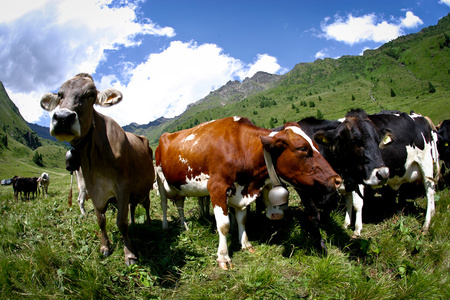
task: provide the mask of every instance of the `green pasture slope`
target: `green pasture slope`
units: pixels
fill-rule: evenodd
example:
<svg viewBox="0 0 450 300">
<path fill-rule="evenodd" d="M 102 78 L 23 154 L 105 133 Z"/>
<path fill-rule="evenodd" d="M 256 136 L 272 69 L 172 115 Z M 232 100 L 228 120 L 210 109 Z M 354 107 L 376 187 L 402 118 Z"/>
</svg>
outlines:
<svg viewBox="0 0 450 300">
<path fill-rule="evenodd" d="M 46 170 L 51 178 L 48 197 L 41 196 L 30 200 L 14 200 L 12 186 L 0 186 L 0 299 L 300 299 L 450 299 L 450 192 L 446 188 L 437 193 L 436 212 L 427 235 L 422 234 L 421 229 L 424 218 L 426 199 L 422 198 L 409 202 L 403 213 L 397 213 L 388 209 L 365 221 L 361 238 L 352 238 L 352 229 L 342 229 L 344 215 L 342 205 L 331 213 L 331 218 L 323 222 L 322 233 L 326 240 L 330 255 L 322 258 L 313 248 L 314 241 L 308 237 L 306 220 L 301 203 L 293 191 L 288 211 L 283 221 L 273 222 L 256 213 L 253 205 L 247 223 L 250 239 L 256 250 L 255 254 L 239 249 L 236 227 L 230 232 L 229 242 L 234 268 L 229 271 L 220 270 L 215 262 L 218 243 L 218 237 L 213 216 L 201 217 L 194 198 L 186 200 L 186 213 L 190 228 L 189 232 L 180 230 L 178 214 L 174 206 L 169 207 L 170 231 L 162 232 L 161 209 L 155 190 L 151 192 L 151 226 L 144 225 L 145 216 L 142 206 L 137 209 L 137 224 L 130 227 L 131 240 L 139 255 L 139 264 L 125 267 L 121 236 L 115 224 L 116 210 L 111 205 L 107 213 L 107 228 L 112 244 L 112 255 L 103 258 L 99 252 L 99 230 L 91 202 L 86 203 L 87 216 L 83 218 L 76 203 L 77 189 L 74 189 L 74 207 L 68 207 L 67 200 L 71 176 L 62 167 L 42 168 L 32 164 L 29 158 L 21 158 L 14 161 L 0 160 L 0 178 L 8 178 L 12 173 L 24 176 L 34 176 Z M 367 211 L 377 211 L 378 204 L 365 206 Z"/>
</svg>

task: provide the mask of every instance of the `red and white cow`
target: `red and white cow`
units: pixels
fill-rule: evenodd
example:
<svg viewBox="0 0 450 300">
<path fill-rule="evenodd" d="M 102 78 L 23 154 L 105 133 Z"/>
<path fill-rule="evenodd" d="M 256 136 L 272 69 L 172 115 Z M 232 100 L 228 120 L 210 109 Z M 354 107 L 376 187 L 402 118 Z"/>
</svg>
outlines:
<svg viewBox="0 0 450 300">
<path fill-rule="evenodd" d="M 288 123 L 283 131 L 277 132 L 255 126 L 248 119 L 239 117 L 227 118 L 203 123 L 193 128 L 173 133 L 166 133 L 162 135 L 155 153 L 158 188 L 161 196 L 162 208 L 166 207 L 167 198 L 178 199 L 185 197 L 200 197 L 210 195 L 219 235 L 218 260 L 219 266 L 225 270 L 232 266 L 227 247 L 227 236 L 230 226 L 228 211 L 229 206 L 235 208 L 239 234 L 239 240 L 243 249 L 253 250 L 245 231 L 246 207 L 258 197 L 264 188 L 272 184 L 268 173 L 273 168 L 266 165 L 264 151 L 272 162 L 275 171 L 283 183 L 291 185 L 298 189 L 312 190 L 321 193 L 331 193 L 339 187 L 341 180 L 319 152 L 317 146 L 300 128 L 297 123 Z M 268 218 L 281 219 L 283 211 L 279 206 L 269 210 Z"/>
<path fill-rule="evenodd" d="M 61 85 L 58 94 L 47 93 L 42 96 L 41 105 L 45 110 L 51 111 L 59 106 L 52 116 L 49 132 L 59 140 L 70 142 L 73 148 L 71 152 L 72 163 L 79 162 L 78 166 L 71 165 L 71 170 L 77 170 L 82 167 L 84 182 L 93 203 L 101 231 L 101 243 L 100 252 L 105 255 L 109 255 L 110 242 L 106 232 L 106 221 L 105 214 L 109 201 L 117 202 L 118 211 L 117 216 L 117 225 L 123 237 L 124 245 L 125 261 L 127 265 L 133 263 L 137 260 L 128 237 L 128 226 L 127 217 L 129 204 L 149 203 L 149 193 L 153 185 L 155 175 L 152 158 L 152 151 L 146 138 L 126 132 L 111 118 L 97 112 L 94 108 L 94 104 L 107 107 L 119 103 L 122 99 L 122 94 L 114 89 L 108 89 L 102 92 L 98 91 L 91 76 L 82 72 Z"/>
</svg>

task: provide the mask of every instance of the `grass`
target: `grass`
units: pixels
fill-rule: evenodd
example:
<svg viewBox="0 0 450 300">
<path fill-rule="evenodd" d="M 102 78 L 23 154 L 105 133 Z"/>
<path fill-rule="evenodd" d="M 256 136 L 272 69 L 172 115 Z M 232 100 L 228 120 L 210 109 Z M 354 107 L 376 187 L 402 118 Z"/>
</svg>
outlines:
<svg viewBox="0 0 450 300">
<path fill-rule="evenodd" d="M 139 264 L 125 267 L 121 236 L 115 224 L 116 210 L 112 205 L 107 212 L 107 228 L 112 244 L 112 255 L 103 258 L 99 252 L 99 230 L 91 202 L 86 203 L 87 216 L 83 218 L 75 202 L 70 209 L 67 204 L 70 176 L 62 168 L 49 169 L 51 180 L 48 197 L 39 197 L 28 201 L 14 200 L 12 186 L 0 186 L 0 299 L 101 299 L 105 298 L 130 299 L 390 299 L 448 299 L 450 295 L 450 192 L 447 188 L 437 193 L 436 212 L 427 235 L 421 233 L 426 201 L 422 197 L 408 203 L 404 213 L 387 212 L 365 220 L 361 238 L 351 239 L 352 229 L 342 229 L 344 217 L 342 204 L 323 221 L 322 235 L 326 238 L 329 253 L 327 257 L 320 256 L 313 248 L 314 243 L 306 230 L 306 218 L 299 198 L 291 193 L 290 206 L 284 220 L 274 223 L 256 212 L 253 204 L 247 223 L 249 237 L 257 253 L 241 250 L 237 240 L 237 228 L 232 229 L 229 239 L 229 247 L 234 267 L 230 272 L 219 269 L 216 262 L 218 239 L 213 216 L 202 218 L 194 198 L 186 200 L 186 213 L 190 228 L 189 232 L 180 230 L 177 210 L 171 205 L 169 210 L 170 230 L 162 232 L 162 218 L 158 195 L 151 191 L 151 227 L 144 224 L 145 216 L 144 209 L 139 206 L 136 212 L 136 224 L 130 227 L 130 238 L 139 255 Z M 1 178 L 8 178 L 15 166 L 14 173 L 21 176 L 30 171 L 29 162 L 2 162 Z"/>
</svg>

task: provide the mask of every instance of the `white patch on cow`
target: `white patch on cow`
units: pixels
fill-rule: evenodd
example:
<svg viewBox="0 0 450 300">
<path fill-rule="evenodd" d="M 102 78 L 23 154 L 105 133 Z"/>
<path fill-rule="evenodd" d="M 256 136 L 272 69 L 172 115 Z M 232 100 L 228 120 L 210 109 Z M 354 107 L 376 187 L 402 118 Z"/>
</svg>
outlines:
<svg viewBox="0 0 450 300">
<path fill-rule="evenodd" d="M 346 119 L 345 117 L 343 118 L 338 119 L 339 122 L 343 123 Z"/>
<path fill-rule="evenodd" d="M 183 143 L 193 140 L 195 138 L 195 134 L 190 134 L 190 135 L 186 137 L 186 138 L 181 141 Z"/>
<path fill-rule="evenodd" d="M 179 155 L 179 159 L 182 163 L 187 164 L 188 162 L 188 160 L 181 157 L 181 155 Z"/>
<path fill-rule="evenodd" d="M 314 145 L 314 144 L 309 136 L 305 134 L 303 130 L 301 130 L 301 128 L 294 126 L 290 126 L 285 129 L 290 129 L 295 133 L 301 136 L 309 143 L 313 150 L 319 153 L 319 151 Z"/>
<path fill-rule="evenodd" d="M 412 182 L 420 180 L 426 178 L 433 178 L 433 169 L 434 163 L 432 153 L 433 155 L 433 148 L 431 143 L 426 143 L 424 136 L 421 134 L 425 144 L 425 148 L 422 150 L 417 147 L 409 145 L 405 146 L 407 151 L 407 158 L 404 166 L 407 172 L 401 177 L 397 176 L 388 180 L 388 185 L 395 190 L 398 190 L 401 184 L 407 182 Z"/>
<path fill-rule="evenodd" d="M 211 121 L 207 121 L 202 123 L 198 125 L 197 129 L 204 126 L 214 122 L 217 120 L 209 120 Z"/>
<path fill-rule="evenodd" d="M 253 196 L 247 195 L 243 195 L 242 192 L 244 190 L 244 186 L 242 186 L 237 183 L 235 183 L 235 193 L 230 192 L 227 194 L 228 198 L 228 204 L 236 208 L 240 209 L 244 209 L 250 204 L 255 201 L 258 196 L 258 194 L 252 195 Z"/>
<path fill-rule="evenodd" d="M 195 197 L 201 196 L 205 196 L 209 195 L 209 192 L 207 188 L 207 184 L 210 177 L 208 174 L 201 173 L 200 175 L 193 178 L 188 178 L 190 177 L 186 176 L 186 184 L 181 185 L 179 194 L 182 196 Z"/>
<path fill-rule="evenodd" d="M 234 116 L 233 118 L 235 122 L 237 122 L 242 118 L 238 116 Z"/>
<path fill-rule="evenodd" d="M 229 231 L 230 227 L 230 221 L 229 217 L 228 212 L 224 212 L 221 207 L 215 206 L 213 209 L 217 227 L 219 235 L 219 245 L 217 254 L 218 256 L 217 261 L 220 263 L 227 263 L 231 261 L 228 253 L 227 240 L 227 235 Z M 227 213 L 227 215 L 224 214 Z"/>
<path fill-rule="evenodd" d="M 423 116 L 414 112 L 409 115 L 414 121 L 416 118 L 422 118 Z"/>
</svg>

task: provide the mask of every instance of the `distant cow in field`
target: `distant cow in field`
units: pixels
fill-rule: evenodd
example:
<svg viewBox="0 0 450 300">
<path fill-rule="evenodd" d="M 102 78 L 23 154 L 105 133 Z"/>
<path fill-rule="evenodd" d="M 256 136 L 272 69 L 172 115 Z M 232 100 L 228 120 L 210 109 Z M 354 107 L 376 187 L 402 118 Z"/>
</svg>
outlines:
<svg viewBox="0 0 450 300">
<path fill-rule="evenodd" d="M 167 198 L 184 201 L 184 197 L 200 197 L 210 195 L 219 235 L 218 262 L 222 270 L 231 267 L 231 260 L 228 253 L 227 236 L 230 228 L 229 207 L 235 208 L 239 234 L 239 240 L 243 249 L 253 250 L 245 231 L 246 207 L 253 202 L 267 186 L 270 191 L 268 197 L 263 197 L 268 207 L 266 216 L 272 219 L 279 219 L 283 217 L 283 211 L 287 206 L 287 197 L 280 186 L 272 188 L 276 180 L 303 190 L 321 193 L 332 193 L 340 186 L 341 179 L 320 154 L 315 143 L 306 135 L 296 123 L 289 123 L 284 130 L 277 132 L 255 126 L 248 119 L 239 117 L 229 118 L 203 123 L 193 128 L 173 133 L 166 133 L 162 135 L 155 153 L 158 188 L 160 193 L 164 219 L 163 226 L 167 228 L 166 212 Z"/>
<path fill-rule="evenodd" d="M 48 173 L 43 172 L 39 178 L 37 179 L 38 185 L 39 190 L 42 190 L 42 195 L 48 195 L 48 188 L 50 181 L 50 177 Z"/>
<path fill-rule="evenodd" d="M 155 174 L 152 159 L 152 151 L 146 138 L 126 132 L 111 118 L 97 112 L 94 108 L 94 104 L 106 107 L 119 103 L 122 99 L 122 94 L 114 89 L 108 89 L 102 92 L 98 91 L 91 76 L 83 73 L 63 83 L 57 94 L 47 93 L 41 98 L 41 106 L 46 110 L 51 111 L 58 107 L 52 115 L 50 127 L 50 133 L 61 141 L 69 141 L 72 146 L 71 155 L 74 162 L 79 162 L 78 166 L 72 164 L 72 170 L 78 170 L 81 166 L 85 185 L 93 204 L 101 231 L 101 243 L 100 252 L 106 256 L 110 254 L 110 243 L 106 230 L 106 221 L 105 214 L 109 202 L 116 202 L 118 210 L 117 217 L 117 225 L 123 237 L 125 260 L 126 265 L 135 263 L 137 259 L 128 236 L 128 205 L 142 202 L 147 208 L 150 204 L 149 193 L 154 181 Z"/>
<path fill-rule="evenodd" d="M 37 194 L 38 184 L 37 179 L 39 178 L 35 177 L 29 178 L 25 177 L 21 177 L 15 176 L 12 183 L 14 192 L 14 196 L 16 200 L 20 197 L 21 193 L 22 195 L 22 199 L 30 199 L 30 196 L 34 198 Z"/>
</svg>

